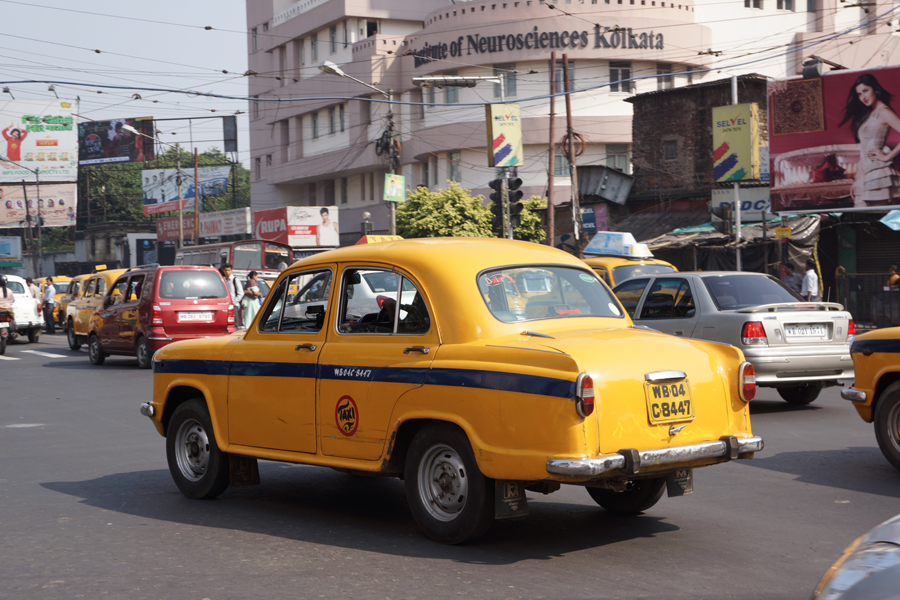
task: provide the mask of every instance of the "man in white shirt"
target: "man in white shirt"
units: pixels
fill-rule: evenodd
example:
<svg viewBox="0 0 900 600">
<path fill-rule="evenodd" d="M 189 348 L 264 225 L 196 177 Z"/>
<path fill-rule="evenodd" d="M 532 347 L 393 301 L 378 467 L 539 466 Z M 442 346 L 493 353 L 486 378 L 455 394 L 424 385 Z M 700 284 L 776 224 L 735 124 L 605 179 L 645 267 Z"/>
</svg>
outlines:
<svg viewBox="0 0 900 600">
<path fill-rule="evenodd" d="M 241 302 L 244 295 L 243 287 L 233 274 L 233 264 L 227 263 L 221 267 L 220 272 L 225 280 L 228 291 L 234 304 L 235 324 L 235 328 L 241 328 Z"/>
<path fill-rule="evenodd" d="M 43 306 L 43 314 L 46 327 L 46 333 L 51 334 L 55 334 L 55 322 L 53 318 L 53 309 L 56 303 L 55 297 L 56 293 L 56 289 L 54 285 L 51 277 L 46 277 L 44 291 L 42 300 Z"/>
<path fill-rule="evenodd" d="M 32 278 L 26 278 L 26 286 L 30 293 L 32 298 L 39 300 L 41 299 L 41 296 L 39 287 L 35 285 Z"/>
<path fill-rule="evenodd" d="M 801 296 L 808 301 L 818 301 L 820 297 L 819 294 L 819 281 L 815 269 L 816 265 L 814 260 L 807 260 L 806 265 L 807 270 L 804 276 L 801 291 Z"/>
</svg>

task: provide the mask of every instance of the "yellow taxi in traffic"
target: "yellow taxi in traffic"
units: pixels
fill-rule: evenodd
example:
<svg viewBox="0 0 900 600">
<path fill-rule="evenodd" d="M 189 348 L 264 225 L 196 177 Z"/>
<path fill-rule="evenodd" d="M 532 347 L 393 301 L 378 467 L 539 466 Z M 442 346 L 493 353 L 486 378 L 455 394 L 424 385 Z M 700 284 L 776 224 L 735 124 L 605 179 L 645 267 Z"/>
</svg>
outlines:
<svg viewBox="0 0 900 600">
<path fill-rule="evenodd" d="M 230 485 L 259 483 L 257 458 L 330 467 L 351 472 L 403 477 L 412 516 L 426 535 L 443 543 L 461 543 L 481 536 L 495 519 L 527 515 L 526 490 L 549 494 L 564 484 L 580 485 L 605 509 L 630 515 L 650 509 L 666 491 L 677 497 L 693 491 L 692 469 L 750 456 L 763 448 L 763 439 L 752 435 L 748 405 L 755 393 L 753 369 L 737 348 L 722 344 L 677 338 L 634 326 L 609 288 L 581 261 L 559 250 L 520 241 L 457 238 L 408 240 L 337 249 L 298 261 L 282 273 L 246 332 L 218 338 L 173 343 L 154 354 L 154 397 L 139 408 L 165 438 L 170 473 L 179 489 L 190 498 L 215 498 Z M 309 302 L 306 293 L 289 293 L 295 280 L 319 280 L 331 290 Z M 512 311 L 508 283 L 523 291 L 524 311 Z"/>
<path fill-rule="evenodd" d="M 90 273 L 76 276 L 69 281 L 62 295 L 58 300 L 58 309 L 60 325 L 65 329 L 67 326 L 66 314 L 68 305 L 75 299 L 81 295 L 83 281 L 90 277 Z"/>
<path fill-rule="evenodd" d="M 841 395 L 844 399 L 851 401 L 862 419 L 868 423 L 874 423 L 876 439 L 883 454 L 894 467 L 900 470 L 900 328 L 894 327 L 874 330 L 858 335 L 851 344 L 851 355 L 854 367 L 854 382 L 851 387 L 842 390 Z"/>
<path fill-rule="evenodd" d="M 59 314 L 65 315 L 65 312 L 60 313 L 60 305 L 61 299 L 66 295 L 67 285 L 71 282 L 72 278 L 60 275 L 61 276 L 51 276 L 52 281 L 56 291 L 54 295 L 55 304 L 52 315 L 54 321 L 62 326 L 63 320 Z M 46 284 L 46 277 L 34 282 L 39 285 L 41 297 L 42 300 Z"/>
<path fill-rule="evenodd" d="M 89 329 L 90 319 L 95 309 L 101 305 L 106 292 L 116 279 L 120 275 L 126 271 L 125 269 L 102 270 L 91 274 L 82 279 L 80 294 L 69 302 L 66 308 L 66 330 L 68 343 L 70 348 L 77 351 L 87 340 Z"/>
<path fill-rule="evenodd" d="M 612 288 L 625 280 L 643 275 L 673 273 L 679 270 L 668 262 L 654 258 L 646 244 L 637 243 L 632 234 L 620 232 L 597 232 L 584 250 L 584 261 Z"/>
</svg>

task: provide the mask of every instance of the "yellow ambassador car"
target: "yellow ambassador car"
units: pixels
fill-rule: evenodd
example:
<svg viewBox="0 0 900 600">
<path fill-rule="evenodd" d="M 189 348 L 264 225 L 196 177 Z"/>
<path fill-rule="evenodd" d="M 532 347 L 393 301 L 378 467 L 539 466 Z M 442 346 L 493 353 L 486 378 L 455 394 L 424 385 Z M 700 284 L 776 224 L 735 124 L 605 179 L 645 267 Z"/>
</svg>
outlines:
<svg viewBox="0 0 900 600">
<path fill-rule="evenodd" d="M 756 392 L 752 367 L 737 348 L 722 344 L 681 339 L 634 326 L 609 288 L 582 262 L 561 251 L 526 242 L 460 238 L 409 240 L 343 248 L 303 259 L 282 273 L 246 332 L 223 337 L 173 343 L 154 354 L 154 398 L 139 407 L 166 439 L 168 463 L 175 483 L 190 498 L 211 498 L 233 485 L 259 483 L 257 458 L 325 466 L 351 472 L 403 477 L 413 518 L 428 537 L 444 543 L 464 543 L 483 534 L 495 518 L 523 516 L 529 511 L 524 490 L 549 494 L 564 484 L 583 486 L 598 504 L 613 512 L 634 514 L 651 508 L 667 489 L 670 496 L 692 492 L 692 469 L 751 456 L 764 445 L 751 431 L 748 402 Z M 290 294 L 294 282 L 323 275 L 330 290 L 325 303 Z M 524 311 L 512 312 L 506 284 L 512 282 L 523 291 Z"/>
<path fill-rule="evenodd" d="M 851 352 L 854 368 L 854 382 L 852 387 L 841 391 L 842 398 L 852 401 L 861 418 L 866 422 L 874 424 L 876 439 L 883 454 L 894 467 L 900 470 L 900 328 L 884 328 L 868 332 L 857 336 L 851 345 Z"/>
<path fill-rule="evenodd" d="M 124 273 L 126 269 L 96 271 L 81 281 L 81 288 L 79 293 L 71 299 L 66 307 L 66 329 L 67 339 L 70 349 L 77 351 L 87 340 L 91 317 L 95 309 L 101 305 L 107 290 L 120 275 Z"/>
</svg>

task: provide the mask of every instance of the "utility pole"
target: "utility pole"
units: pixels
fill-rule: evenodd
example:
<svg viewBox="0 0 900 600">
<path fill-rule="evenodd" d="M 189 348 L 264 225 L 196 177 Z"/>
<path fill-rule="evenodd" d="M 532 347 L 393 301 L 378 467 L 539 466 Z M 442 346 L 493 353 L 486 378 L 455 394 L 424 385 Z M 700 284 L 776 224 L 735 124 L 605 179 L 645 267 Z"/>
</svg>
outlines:
<svg viewBox="0 0 900 600">
<path fill-rule="evenodd" d="M 400 168 L 400 158 L 396 151 L 394 140 L 394 124 L 392 108 L 393 106 L 393 90 L 388 90 L 387 95 L 389 113 L 388 117 L 389 147 L 389 165 L 391 169 L 391 173 L 397 175 Z M 396 235 L 396 202 L 388 202 L 390 226 L 390 235 Z"/>
<path fill-rule="evenodd" d="M 551 51 L 550 66 L 550 91 L 549 152 L 548 183 L 548 215 L 547 219 L 548 237 L 548 244 L 551 248 L 555 246 L 555 204 L 554 200 L 555 170 L 555 139 L 556 135 L 555 130 L 555 109 L 556 77 L 556 53 Z"/>
<path fill-rule="evenodd" d="M 567 151 L 570 163 L 569 167 L 570 171 L 571 191 L 574 231 L 576 243 L 576 256 L 582 259 L 583 235 L 583 226 L 580 208 L 577 181 L 576 158 L 574 148 L 574 130 L 572 122 L 570 83 L 567 54 L 562 54 L 564 76 L 565 96 L 567 120 Z"/>
<path fill-rule="evenodd" d="M 24 199 L 26 211 L 26 233 L 29 243 L 29 251 L 31 254 L 34 273 L 38 275 L 38 265 L 37 258 L 34 252 L 34 239 L 32 227 L 32 222 L 29 208 L 28 207 L 28 201 L 26 181 L 23 178 L 22 182 Z"/>
<path fill-rule="evenodd" d="M 38 215 L 37 219 L 38 231 L 38 238 L 39 258 L 38 269 L 37 273 L 39 277 L 43 277 L 43 262 L 42 239 L 42 234 L 43 220 L 41 214 L 41 204 L 39 174 L 40 167 L 35 168 L 36 186 L 36 193 L 38 198 L 37 203 L 37 211 Z"/>
<path fill-rule="evenodd" d="M 199 246 L 200 217 L 199 190 L 200 186 L 199 173 L 199 165 L 198 150 L 195 146 L 194 161 L 194 197 L 195 201 L 194 212 L 194 244 Z"/>
<path fill-rule="evenodd" d="M 740 182 L 734 181 L 734 208 L 735 230 L 736 271 L 742 271 L 742 260 L 740 244 L 742 238 L 741 231 L 741 214 L 740 191 Z M 731 80 L 732 94 L 732 105 L 738 105 L 738 93 L 737 76 L 732 76 Z"/>
<path fill-rule="evenodd" d="M 183 223 L 184 218 L 183 209 L 183 205 L 181 185 L 182 181 L 180 169 L 180 144 L 176 142 L 176 171 L 177 196 L 179 207 L 179 233 L 178 248 L 183 247 L 184 236 Z"/>
</svg>

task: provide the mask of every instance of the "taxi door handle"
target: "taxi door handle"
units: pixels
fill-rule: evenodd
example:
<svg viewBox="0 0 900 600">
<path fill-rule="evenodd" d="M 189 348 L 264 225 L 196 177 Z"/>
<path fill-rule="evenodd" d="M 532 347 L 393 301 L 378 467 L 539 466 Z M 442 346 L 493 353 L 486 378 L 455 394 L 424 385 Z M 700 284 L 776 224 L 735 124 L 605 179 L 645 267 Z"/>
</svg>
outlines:
<svg viewBox="0 0 900 600">
<path fill-rule="evenodd" d="M 312 344 L 300 344 L 295 347 L 295 351 L 298 351 L 302 349 L 306 349 L 311 351 L 315 351 L 316 350 L 316 346 Z"/>
<path fill-rule="evenodd" d="M 430 349 L 426 347 L 410 347 L 403 350 L 404 354 L 408 354 L 412 352 L 419 352 L 423 354 L 429 354 Z"/>
</svg>

